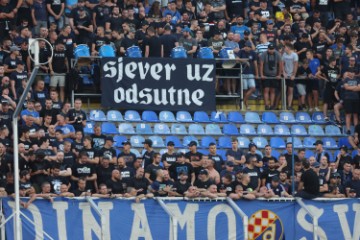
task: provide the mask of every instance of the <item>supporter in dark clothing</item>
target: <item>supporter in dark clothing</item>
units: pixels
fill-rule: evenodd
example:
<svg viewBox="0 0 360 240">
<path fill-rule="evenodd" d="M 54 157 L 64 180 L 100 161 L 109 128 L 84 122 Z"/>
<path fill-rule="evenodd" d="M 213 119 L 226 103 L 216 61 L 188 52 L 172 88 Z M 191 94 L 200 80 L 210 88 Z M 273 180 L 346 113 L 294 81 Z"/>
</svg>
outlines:
<svg viewBox="0 0 360 240">
<path fill-rule="evenodd" d="M 301 182 L 299 183 L 298 192 L 295 196 L 300 197 L 306 199 L 311 199 L 315 198 L 319 196 L 320 190 L 318 175 L 310 168 L 310 163 L 306 160 L 303 161 L 303 166 L 305 171 L 301 176 Z"/>
</svg>

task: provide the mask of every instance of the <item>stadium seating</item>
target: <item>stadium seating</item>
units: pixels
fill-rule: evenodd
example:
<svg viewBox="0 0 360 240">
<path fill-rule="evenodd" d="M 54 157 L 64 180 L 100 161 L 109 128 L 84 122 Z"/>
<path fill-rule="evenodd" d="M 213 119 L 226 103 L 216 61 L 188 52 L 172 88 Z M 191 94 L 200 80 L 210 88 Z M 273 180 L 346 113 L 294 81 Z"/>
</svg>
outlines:
<svg viewBox="0 0 360 240">
<path fill-rule="evenodd" d="M 231 148 L 231 144 L 232 146 L 231 142 L 232 142 L 230 137 L 223 136 L 219 138 L 218 144 L 220 148 Z"/>
<path fill-rule="evenodd" d="M 174 147 L 178 148 L 183 147 L 183 146 L 180 140 L 177 136 L 166 136 L 165 141 L 166 144 L 170 141 L 174 142 Z"/>
<path fill-rule="evenodd" d="M 245 122 L 248 123 L 258 123 L 256 124 L 262 123 L 262 120 L 261 122 L 260 117 L 258 113 L 254 112 L 246 112 L 245 117 Z"/>
<path fill-rule="evenodd" d="M 211 122 L 207 113 L 203 111 L 196 111 L 194 114 L 194 121 L 200 123 L 209 123 Z"/>
<path fill-rule="evenodd" d="M 305 156 L 307 159 L 312 156 L 314 156 L 314 152 L 310 150 L 306 149 L 305 152 Z"/>
<path fill-rule="evenodd" d="M 135 134 L 135 132 L 134 128 L 131 123 L 120 123 L 118 129 L 119 129 L 119 133 L 122 134 Z"/>
<path fill-rule="evenodd" d="M 257 134 L 260 135 L 272 135 L 274 134 L 273 130 L 270 125 L 264 124 L 259 124 L 257 130 Z"/>
<path fill-rule="evenodd" d="M 245 135 L 256 135 L 256 132 L 254 126 L 249 124 L 242 124 L 240 127 L 240 134 Z"/>
<path fill-rule="evenodd" d="M 102 133 L 105 134 L 117 134 L 118 132 L 117 128 L 114 123 L 110 122 L 104 122 L 101 127 L 102 129 Z"/>
<path fill-rule="evenodd" d="M 108 111 L 106 116 L 107 120 L 107 121 L 111 121 L 116 122 L 124 121 L 122 114 L 119 111 L 115 110 L 111 110 L 109 111 Z"/>
<path fill-rule="evenodd" d="M 286 146 L 284 139 L 280 137 L 271 137 L 270 142 L 270 146 L 273 148 L 284 149 Z"/>
<path fill-rule="evenodd" d="M 179 122 L 193 122 L 191 115 L 188 111 L 178 111 L 176 114 L 176 120 Z"/>
<path fill-rule="evenodd" d="M 205 133 L 208 135 L 222 135 L 222 132 L 219 125 L 217 124 L 207 124 L 205 128 Z"/>
<path fill-rule="evenodd" d="M 195 124 L 190 124 L 188 128 L 188 133 L 191 135 L 204 135 L 205 133 L 205 131 L 202 125 L 197 123 L 193 123 Z"/>
<path fill-rule="evenodd" d="M 324 137 L 323 139 L 322 137 L 323 144 L 324 142 L 323 146 L 324 148 L 329 149 L 337 149 L 339 148 L 335 140 L 336 139 L 334 139 L 330 137 Z"/>
<path fill-rule="evenodd" d="M 151 139 L 153 143 L 153 147 L 158 148 L 166 147 L 165 146 L 163 139 L 159 136 L 150 136 L 149 139 Z"/>
<path fill-rule="evenodd" d="M 303 144 L 305 148 L 315 148 L 314 143 L 316 142 L 316 138 L 312 137 L 305 137 L 303 141 Z"/>
<path fill-rule="evenodd" d="M 139 123 L 137 124 L 136 125 L 136 134 L 140 135 L 142 134 L 146 135 L 151 134 L 153 134 L 153 132 L 150 125 L 146 123 Z"/>
<path fill-rule="evenodd" d="M 236 112 L 232 111 L 228 113 L 228 121 L 234 123 L 245 123 L 244 119 L 241 113 L 240 112 Z"/>
<path fill-rule="evenodd" d="M 212 143 L 216 143 L 216 139 L 214 137 L 210 136 L 205 136 L 203 137 L 202 137 L 201 141 L 201 145 L 199 145 L 203 148 L 208 148 L 209 144 Z"/>
<path fill-rule="evenodd" d="M 291 138 L 293 137 L 288 137 L 286 142 L 289 142 L 293 143 L 294 148 L 302 148 L 304 147 L 302 142 L 300 138 L 299 137 L 295 137 Z"/>
<path fill-rule="evenodd" d="M 343 146 L 347 146 L 349 148 L 347 149 L 352 149 L 352 147 L 350 143 L 349 142 L 348 138 L 347 137 L 343 137 L 338 139 L 339 147 Z"/>
<path fill-rule="evenodd" d="M 324 136 L 325 134 L 323 128 L 319 125 L 309 125 L 308 132 L 310 136 Z"/>
<path fill-rule="evenodd" d="M 186 148 L 191 141 L 195 141 L 199 147 L 199 143 L 197 138 L 193 136 L 185 136 L 183 139 L 183 146 L 185 147 L 186 145 Z"/>
<path fill-rule="evenodd" d="M 210 120 L 215 123 L 227 123 L 228 121 L 225 114 L 221 112 L 217 112 L 213 111 L 211 114 Z"/>
<path fill-rule="evenodd" d="M 266 138 L 262 137 L 254 137 L 252 141 L 256 144 L 258 148 L 265 148 L 266 145 L 268 145 L 268 142 Z"/>
<path fill-rule="evenodd" d="M 314 112 L 312 115 L 312 122 L 318 124 L 324 124 L 327 122 L 324 119 L 324 114 L 321 112 Z"/>
<path fill-rule="evenodd" d="M 297 112 L 295 118 L 297 123 L 302 124 L 311 124 L 312 122 L 312 121 L 309 114 L 306 112 Z"/>
<path fill-rule="evenodd" d="M 94 130 L 93 129 L 95 124 L 93 124 L 95 123 L 91 121 L 87 121 L 85 126 L 84 128 L 84 132 L 85 134 L 89 134 L 90 135 L 94 133 Z"/>
<path fill-rule="evenodd" d="M 262 115 L 262 122 L 265 123 L 272 124 L 276 124 L 280 123 L 280 122 L 277 117 L 275 113 L 273 112 L 264 112 Z"/>
<path fill-rule="evenodd" d="M 113 137 L 114 141 L 114 146 L 120 148 L 118 147 L 123 147 L 123 142 L 128 141 L 128 139 L 124 136 L 120 135 L 116 135 Z"/>
<path fill-rule="evenodd" d="M 308 134 L 305 127 L 302 125 L 301 125 L 295 124 L 297 125 L 292 125 L 291 128 L 291 134 L 298 136 L 307 136 Z"/>
<path fill-rule="evenodd" d="M 293 124 L 297 122 L 294 116 L 291 112 L 281 112 L 280 115 L 279 119 L 281 123 L 288 124 Z"/>
<path fill-rule="evenodd" d="M 141 136 L 137 135 L 134 135 L 130 137 L 130 142 L 132 146 L 132 147 L 139 148 L 143 147 L 143 143 L 145 140 L 145 138 Z"/>
<path fill-rule="evenodd" d="M 158 123 L 154 124 L 154 134 L 164 135 L 171 134 L 170 129 L 168 125 L 164 123 Z"/>
<path fill-rule="evenodd" d="M 180 123 L 175 123 L 171 125 L 171 134 L 178 135 L 183 135 L 187 134 L 187 131 L 185 125 Z"/>
<path fill-rule="evenodd" d="M 275 125 L 274 129 L 274 133 L 275 135 L 284 136 L 288 136 L 290 135 L 290 131 L 288 127 L 286 125 L 280 124 L 279 125 Z"/>
<path fill-rule="evenodd" d="M 243 148 L 248 149 L 248 146 L 250 142 L 249 138 L 245 137 L 239 137 L 237 138 L 238 142 L 238 146 L 239 148 Z"/>
<path fill-rule="evenodd" d="M 336 126 L 332 125 L 328 125 L 326 126 L 325 127 L 325 134 L 331 136 L 341 136 L 342 134 L 340 128 Z"/>
<path fill-rule="evenodd" d="M 134 110 L 127 110 L 124 115 L 124 119 L 127 121 L 133 122 L 137 122 L 142 121 L 140 116 L 138 112 Z"/>
<path fill-rule="evenodd" d="M 175 117 L 173 113 L 169 111 L 161 111 L 159 114 L 159 120 L 162 122 L 176 122 L 176 121 Z"/>
<path fill-rule="evenodd" d="M 106 116 L 102 110 L 91 110 L 90 112 L 89 119 L 92 121 L 107 121 L 107 117 Z"/>
<path fill-rule="evenodd" d="M 237 129 L 236 125 L 232 124 L 227 124 L 223 125 L 223 133 L 226 135 L 237 135 L 239 134 L 238 127 Z"/>
<path fill-rule="evenodd" d="M 153 111 L 147 111 L 149 110 L 145 111 L 142 114 L 142 120 L 148 122 L 159 122 L 159 120 L 157 114 Z"/>
</svg>

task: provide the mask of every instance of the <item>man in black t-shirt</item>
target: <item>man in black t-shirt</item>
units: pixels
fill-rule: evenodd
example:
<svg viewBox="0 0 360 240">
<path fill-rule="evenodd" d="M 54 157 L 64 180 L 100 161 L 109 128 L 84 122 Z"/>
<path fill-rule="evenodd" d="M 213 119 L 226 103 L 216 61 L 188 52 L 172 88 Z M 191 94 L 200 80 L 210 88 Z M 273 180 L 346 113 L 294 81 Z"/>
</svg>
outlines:
<svg viewBox="0 0 360 240">
<path fill-rule="evenodd" d="M 65 1 L 63 0 L 46 0 L 47 10 L 49 14 L 48 19 L 50 23 L 56 23 L 59 31 L 63 28 L 64 24 L 64 19 L 63 15 L 65 8 Z"/>
<path fill-rule="evenodd" d="M 172 49 L 178 45 L 178 41 L 176 37 L 171 33 L 171 26 L 169 25 L 165 25 L 164 30 L 164 34 L 160 37 L 160 41 L 162 52 L 162 57 L 166 57 L 166 58 L 170 57 L 170 52 L 171 54 Z"/>
<path fill-rule="evenodd" d="M 159 164 L 161 160 L 161 157 L 159 153 L 154 153 L 153 156 L 152 163 L 148 165 L 147 166 L 145 169 L 145 178 L 152 184 L 155 180 L 157 176 L 157 170 L 162 169 L 164 168 L 159 165 Z"/>
<path fill-rule="evenodd" d="M 196 186 L 200 191 L 204 191 L 211 185 L 215 183 L 209 178 L 209 174 L 207 170 L 203 169 L 199 172 L 199 174 L 198 179 L 194 182 L 194 186 Z"/>
<path fill-rule="evenodd" d="M 266 186 L 266 184 L 270 183 L 273 176 L 279 176 L 280 172 L 276 169 L 276 162 L 274 158 L 270 158 L 268 162 L 267 167 L 262 173 L 261 180 L 262 183 L 261 184 L 262 186 Z"/>
<path fill-rule="evenodd" d="M 152 163 L 155 156 L 154 155 L 155 153 L 152 147 L 153 142 L 152 141 L 151 139 L 145 139 L 144 143 L 143 141 L 145 151 L 143 155 L 143 168 L 146 169 L 146 167 Z"/>
<path fill-rule="evenodd" d="M 52 90 L 56 90 L 56 89 L 58 85 L 60 89 L 60 98 L 62 102 L 64 101 L 65 97 L 64 93 L 65 87 L 65 75 L 69 70 L 68 62 L 66 56 L 65 47 L 64 43 L 60 40 L 58 40 L 55 44 L 55 48 L 52 57 L 51 61 L 49 63 L 50 74 L 51 74 L 50 86 Z"/>
<path fill-rule="evenodd" d="M 136 172 L 136 174 L 134 178 L 129 182 L 129 186 L 134 187 L 137 191 L 138 189 L 137 195 L 144 194 L 148 193 L 147 192 L 148 187 L 150 184 L 148 180 L 144 177 L 144 169 L 142 168 L 138 168 Z"/>
<path fill-rule="evenodd" d="M 194 169 L 195 174 L 197 177 L 199 173 L 202 168 L 202 164 L 203 162 L 202 160 L 203 154 L 197 151 L 197 144 L 195 141 L 191 141 L 188 145 L 190 151 L 185 154 L 185 158 L 190 162 Z"/>
<path fill-rule="evenodd" d="M 161 46 L 159 43 L 159 37 L 157 37 L 155 33 L 155 29 L 153 27 L 149 27 L 147 30 L 148 35 L 149 36 L 144 39 L 143 45 L 145 48 L 144 58 L 145 57 L 161 57 Z"/>
<path fill-rule="evenodd" d="M 96 192 L 95 183 L 97 179 L 97 175 L 95 171 L 95 167 L 91 164 L 88 163 L 88 156 L 86 152 L 81 152 L 79 158 L 78 163 L 74 164 L 72 168 L 72 173 L 71 180 L 75 183 L 77 183 L 81 177 L 86 178 L 86 190 L 90 190 L 90 192 Z"/>
<path fill-rule="evenodd" d="M 122 180 L 121 175 L 119 171 L 120 170 L 114 169 L 111 174 L 111 178 L 107 180 L 106 179 L 106 184 L 108 188 L 110 193 L 115 194 L 122 194 L 127 190 L 125 189 L 124 188 L 124 184 Z"/>
<path fill-rule="evenodd" d="M 133 167 L 133 165 L 136 159 L 136 155 L 135 154 L 131 152 L 131 143 L 128 141 L 126 141 L 122 143 L 123 145 L 123 151 L 116 157 L 121 158 L 123 158 L 125 162 L 128 167 Z"/>
<path fill-rule="evenodd" d="M 86 113 L 81 109 L 82 105 L 82 100 L 80 99 L 75 99 L 74 104 L 74 109 L 70 109 L 67 114 L 66 118 L 66 122 L 74 127 L 75 131 L 82 131 L 83 133 L 83 127 L 87 126 L 86 125 Z"/>
<path fill-rule="evenodd" d="M 167 144 L 167 147 L 168 151 L 163 154 L 162 155 L 161 160 L 163 163 L 165 169 L 168 169 L 172 164 L 176 162 L 176 158 L 177 156 L 174 150 L 174 145 L 175 145 L 173 141 L 169 141 Z"/>
<path fill-rule="evenodd" d="M 195 180 L 195 176 L 192 165 L 189 163 L 185 161 L 185 155 L 182 153 L 178 153 L 177 156 L 177 161 L 174 163 L 169 167 L 169 171 L 171 178 L 175 180 L 175 181 L 180 179 L 180 173 L 182 172 L 186 172 L 187 175 L 191 177 L 187 180 L 193 184 Z"/>
<path fill-rule="evenodd" d="M 302 162 L 305 171 L 304 172 L 301 176 L 301 180 L 299 184 L 298 191 L 298 192 L 295 197 L 300 197 L 306 199 L 312 199 L 318 197 L 320 192 L 319 178 L 316 172 L 315 172 L 311 169 L 309 161 L 305 160 Z"/>
<path fill-rule="evenodd" d="M 92 147 L 97 150 L 99 150 L 104 146 L 106 137 L 102 132 L 101 125 L 99 124 L 95 124 L 94 129 L 94 134 L 91 135 L 92 141 Z"/>
</svg>

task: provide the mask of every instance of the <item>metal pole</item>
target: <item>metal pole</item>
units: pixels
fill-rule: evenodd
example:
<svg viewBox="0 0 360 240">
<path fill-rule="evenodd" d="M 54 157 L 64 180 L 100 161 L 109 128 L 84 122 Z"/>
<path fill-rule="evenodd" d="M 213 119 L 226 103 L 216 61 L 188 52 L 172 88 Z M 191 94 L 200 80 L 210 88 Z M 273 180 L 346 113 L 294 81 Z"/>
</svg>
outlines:
<svg viewBox="0 0 360 240">
<path fill-rule="evenodd" d="M 308 213 L 313 220 L 313 240 L 317 240 L 317 236 L 318 222 L 318 218 L 314 215 L 313 214 L 304 203 L 301 198 L 296 198 L 297 203 Z"/>
<path fill-rule="evenodd" d="M 105 224 L 105 220 L 103 215 L 101 211 L 92 199 L 91 197 L 87 196 L 86 199 L 89 203 L 90 205 L 100 217 L 101 225 L 100 230 L 101 228 L 101 239 L 104 240 L 105 238 L 104 234 L 103 225 Z"/>
<path fill-rule="evenodd" d="M 1 230 L 0 230 L 1 232 L 1 239 L 5 239 L 5 224 L 2 223 L 6 220 L 4 215 L 3 212 L 3 207 L 2 198 L 0 201 L 0 210 L 1 208 L 0 212 L 1 210 L 0 215 L 1 219 L 0 220 L 1 228 L 0 226 Z"/>
<path fill-rule="evenodd" d="M 292 193 L 294 196 L 295 190 L 295 173 L 294 169 L 295 163 L 294 154 L 295 156 L 294 150 L 295 152 L 294 141 L 294 135 L 292 135 L 292 170 L 291 168 L 292 174 Z"/>
<path fill-rule="evenodd" d="M 243 84 L 243 74 L 242 76 L 243 71 L 241 61 L 240 63 L 240 104 L 241 110 L 244 110 L 244 104 L 243 97 L 244 99 Z"/>
<path fill-rule="evenodd" d="M 235 211 L 236 212 L 240 215 L 243 221 L 243 222 L 244 240 L 248 240 L 248 216 L 239 208 L 231 198 L 227 197 L 226 199 L 228 203 Z"/>
<path fill-rule="evenodd" d="M 177 219 L 172 212 L 171 212 L 163 201 L 162 199 L 158 198 L 156 198 L 156 199 L 159 204 L 163 209 L 170 217 L 171 223 L 172 221 L 173 233 L 172 240 L 177 240 L 177 227 L 178 223 Z"/>
<path fill-rule="evenodd" d="M 287 101 L 286 96 L 286 82 L 285 78 L 286 77 L 282 78 L 281 83 L 282 87 L 281 88 L 281 92 L 282 100 L 281 98 L 282 104 L 282 110 L 286 110 L 287 106 L 286 101 Z"/>
</svg>

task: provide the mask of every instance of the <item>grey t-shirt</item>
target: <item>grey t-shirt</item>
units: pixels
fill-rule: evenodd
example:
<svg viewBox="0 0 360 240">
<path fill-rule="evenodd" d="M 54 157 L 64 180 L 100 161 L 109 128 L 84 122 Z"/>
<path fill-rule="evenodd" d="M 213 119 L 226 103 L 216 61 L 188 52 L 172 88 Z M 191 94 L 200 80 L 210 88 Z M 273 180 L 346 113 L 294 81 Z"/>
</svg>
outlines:
<svg viewBox="0 0 360 240">
<path fill-rule="evenodd" d="M 294 63 L 297 62 L 298 62 L 298 55 L 294 52 L 293 52 L 290 54 L 288 54 L 285 52 L 282 57 L 282 61 L 284 62 L 284 71 L 286 74 L 286 76 L 284 77 L 288 78 L 292 76 L 293 75 L 294 67 Z"/>
<path fill-rule="evenodd" d="M 358 100 L 359 98 L 359 93 L 354 91 L 346 90 L 344 92 L 344 99 L 347 100 Z M 356 86 L 360 84 L 360 79 L 355 77 L 354 79 L 347 78 L 344 80 L 344 84 L 348 84 L 350 86 Z"/>
<path fill-rule="evenodd" d="M 197 46 L 197 42 L 196 39 L 192 38 L 190 39 L 186 39 L 182 37 L 182 38 L 179 39 L 179 45 L 185 48 L 186 51 L 190 51 L 191 50 L 193 46 Z M 194 55 L 192 54 L 188 54 L 188 57 L 192 57 Z"/>
<path fill-rule="evenodd" d="M 280 54 L 276 51 L 275 50 L 274 54 L 269 54 L 267 50 L 266 52 L 263 52 L 260 56 L 260 61 L 263 62 L 263 71 L 265 76 L 274 77 L 278 74 L 278 65 L 281 60 L 281 58 Z"/>
</svg>

